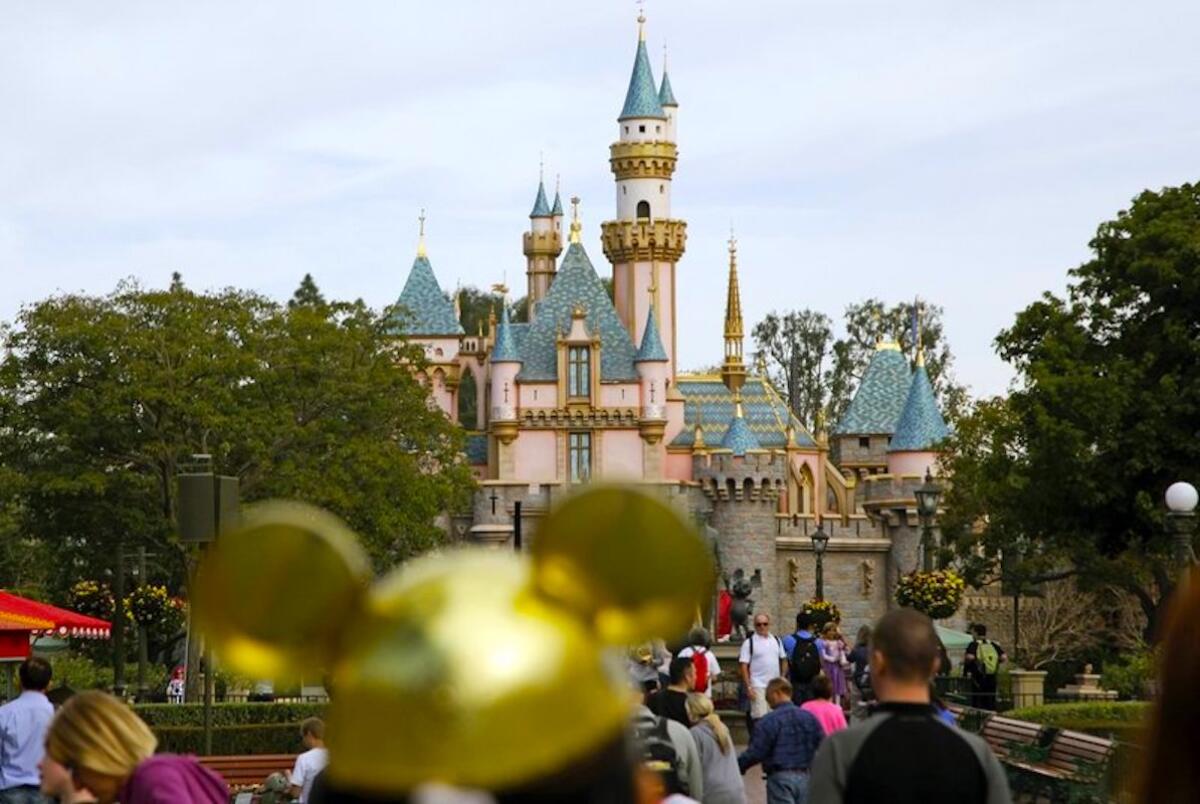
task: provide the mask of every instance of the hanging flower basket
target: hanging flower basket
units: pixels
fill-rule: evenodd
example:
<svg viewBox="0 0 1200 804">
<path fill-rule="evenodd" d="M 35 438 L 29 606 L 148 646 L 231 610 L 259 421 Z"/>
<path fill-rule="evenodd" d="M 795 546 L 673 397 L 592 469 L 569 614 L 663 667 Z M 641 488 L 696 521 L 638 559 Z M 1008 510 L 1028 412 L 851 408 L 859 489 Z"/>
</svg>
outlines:
<svg viewBox="0 0 1200 804">
<path fill-rule="evenodd" d="M 841 612 L 832 601 L 811 599 L 801 607 L 801 612 L 809 615 L 812 620 L 813 628 L 818 631 L 828 622 L 841 620 Z"/>
<path fill-rule="evenodd" d="M 913 608 L 935 620 L 949 618 L 959 610 L 965 591 L 965 580 L 952 570 L 940 570 L 929 572 L 912 572 L 901 578 L 896 591 L 896 601 L 900 606 Z"/>
</svg>

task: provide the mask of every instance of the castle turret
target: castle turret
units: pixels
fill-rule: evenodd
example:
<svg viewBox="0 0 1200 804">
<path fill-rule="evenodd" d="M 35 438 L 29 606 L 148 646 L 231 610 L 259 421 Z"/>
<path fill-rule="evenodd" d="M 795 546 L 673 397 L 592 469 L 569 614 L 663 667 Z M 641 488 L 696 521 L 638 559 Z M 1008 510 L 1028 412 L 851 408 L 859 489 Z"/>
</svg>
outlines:
<svg viewBox="0 0 1200 804">
<path fill-rule="evenodd" d="M 659 101 L 667 117 L 666 138 L 672 142 L 677 142 L 677 117 L 678 103 L 674 95 L 668 73 L 666 51 L 664 46 L 663 75 L 658 94 Z"/>
<path fill-rule="evenodd" d="M 912 369 L 896 341 L 880 338 L 852 400 L 832 431 L 833 460 L 843 472 L 851 472 L 860 480 L 870 475 L 886 471 L 889 445 L 903 410 L 912 381 Z"/>
<path fill-rule="evenodd" d="M 501 315 L 495 331 L 495 339 L 488 363 L 488 370 L 491 404 L 489 423 L 491 433 L 498 441 L 500 477 L 511 475 L 511 465 L 508 472 L 504 472 L 506 464 L 511 463 L 511 455 L 507 461 L 508 447 L 517 436 L 518 426 L 517 419 L 518 403 L 516 378 L 522 364 L 511 329 L 507 303 L 502 303 Z"/>
<path fill-rule="evenodd" d="M 668 114 L 661 102 L 648 57 L 644 32 L 645 17 L 638 15 L 639 35 L 633 69 L 618 124 L 618 141 L 610 145 L 610 162 L 616 181 L 616 219 L 601 224 L 604 252 L 613 266 L 614 304 L 619 316 L 634 343 L 641 343 L 647 311 L 652 304 L 658 311 L 659 323 L 673 378 L 676 370 L 675 265 L 685 251 L 686 222 L 671 218 L 671 181 L 676 162 L 677 148 L 670 135 Z"/>
<path fill-rule="evenodd" d="M 737 245 L 735 237 L 731 234 L 729 241 L 729 268 L 724 327 L 724 358 L 721 369 L 722 380 L 730 391 L 737 393 L 744 383 L 746 375 L 743 353 L 744 330 L 737 271 Z"/>
<path fill-rule="evenodd" d="M 888 451 L 887 462 L 889 473 L 895 475 L 924 475 L 926 471 L 934 471 L 938 457 L 937 446 L 950 432 L 937 405 L 935 395 L 925 365 L 923 352 L 919 350 L 907 398 Z"/>
<path fill-rule="evenodd" d="M 539 182 L 533 208 L 530 214 L 530 231 L 523 235 L 523 250 L 527 260 L 527 296 L 531 320 L 535 311 L 537 302 L 544 298 L 555 275 L 557 258 L 562 252 L 561 226 L 562 212 L 561 201 L 556 193 L 554 209 L 547 202 L 543 178 L 539 175 Z"/>
<path fill-rule="evenodd" d="M 655 445 L 662 439 L 665 428 L 667 415 L 666 396 L 670 375 L 670 362 L 662 343 L 657 323 L 656 311 L 652 305 L 648 313 L 642 341 L 634 360 L 635 368 L 639 377 L 641 405 L 639 421 L 639 428 L 642 436 L 648 444 Z"/>
</svg>

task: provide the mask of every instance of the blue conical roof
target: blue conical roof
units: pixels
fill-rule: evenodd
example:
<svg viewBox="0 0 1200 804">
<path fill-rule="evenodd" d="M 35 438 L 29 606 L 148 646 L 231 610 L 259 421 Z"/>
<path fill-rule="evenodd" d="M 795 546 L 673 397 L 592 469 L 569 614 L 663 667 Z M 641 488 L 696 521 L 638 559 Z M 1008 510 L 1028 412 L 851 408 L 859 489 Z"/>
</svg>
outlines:
<svg viewBox="0 0 1200 804">
<path fill-rule="evenodd" d="M 744 456 L 748 450 L 759 449 L 759 444 L 744 416 L 739 408 L 730 422 L 721 442 L 721 448 L 730 449 L 735 456 Z"/>
<path fill-rule="evenodd" d="M 563 216 L 564 212 L 561 199 L 560 193 L 556 190 L 551 212 L 552 216 L 559 217 Z"/>
<path fill-rule="evenodd" d="M 463 334 L 463 330 L 451 302 L 442 291 L 438 283 L 429 260 L 424 254 L 419 254 L 415 259 L 398 302 L 406 314 L 398 328 L 404 335 L 434 335 L 449 336 Z"/>
<path fill-rule="evenodd" d="M 494 363 L 505 362 L 515 362 L 520 363 L 521 361 L 511 329 L 507 304 L 502 303 L 502 312 L 496 333 L 496 340 L 490 356 L 490 362 Z"/>
<path fill-rule="evenodd" d="M 660 105 L 664 107 L 670 106 L 675 107 L 679 105 L 675 98 L 667 71 L 664 67 L 664 71 L 660 88 L 658 94 Z"/>
<path fill-rule="evenodd" d="M 903 410 L 890 443 L 889 452 L 908 451 L 931 451 L 949 435 L 949 430 L 938 407 L 930 379 L 923 363 L 919 362 L 915 369 Z"/>
<path fill-rule="evenodd" d="M 639 40 L 633 69 L 623 109 L 618 119 L 623 120 L 631 118 L 666 118 L 655 83 L 644 40 Z"/>
<path fill-rule="evenodd" d="M 864 373 L 853 398 L 833 430 L 834 435 L 865 435 L 869 434 L 890 435 L 894 433 L 910 389 L 912 373 L 908 361 L 895 343 L 884 343 L 877 347 Z"/>
<path fill-rule="evenodd" d="M 651 305 L 648 315 L 641 344 L 634 358 L 634 363 L 656 361 L 663 362 L 669 360 L 664 348 L 660 334 L 653 305 Z"/>
<path fill-rule="evenodd" d="M 543 181 L 540 178 L 534 206 L 529 217 L 533 218 L 544 217 L 551 217 L 551 212 L 547 200 Z"/>
</svg>

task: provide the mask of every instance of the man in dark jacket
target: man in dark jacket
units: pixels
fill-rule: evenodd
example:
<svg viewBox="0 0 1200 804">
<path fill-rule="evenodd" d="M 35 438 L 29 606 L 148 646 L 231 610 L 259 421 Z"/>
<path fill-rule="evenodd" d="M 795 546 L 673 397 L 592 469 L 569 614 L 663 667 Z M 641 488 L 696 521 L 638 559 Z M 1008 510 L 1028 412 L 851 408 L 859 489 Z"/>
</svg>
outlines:
<svg viewBox="0 0 1200 804">
<path fill-rule="evenodd" d="M 809 713 L 800 709 L 792 701 L 793 690 L 789 681 L 783 678 L 776 678 L 770 681 L 766 689 L 766 699 L 772 710 L 758 721 L 749 746 L 737 759 L 742 773 L 760 762 L 767 776 L 767 804 L 804 804 L 808 799 L 808 773 L 815 753 L 824 736 L 819 722 Z"/>
<path fill-rule="evenodd" d="M 983 739 L 943 722 L 930 702 L 930 683 L 938 666 L 938 643 L 931 619 L 911 609 L 896 609 L 883 616 L 872 633 L 870 675 L 879 705 L 866 721 L 832 735 L 822 745 L 812 765 L 811 800 L 825 804 L 1011 804 L 1005 772 Z"/>
</svg>

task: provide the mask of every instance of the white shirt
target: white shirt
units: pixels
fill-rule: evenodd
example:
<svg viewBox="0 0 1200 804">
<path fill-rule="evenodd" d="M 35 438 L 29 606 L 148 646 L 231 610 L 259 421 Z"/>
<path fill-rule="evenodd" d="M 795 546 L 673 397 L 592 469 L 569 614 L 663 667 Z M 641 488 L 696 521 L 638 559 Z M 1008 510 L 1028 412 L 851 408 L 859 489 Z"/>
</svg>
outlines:
<svg viewBox="0 0 1200 804">
<path fill-rule="evenodd" d="M 698 650 L 703 651 L 707 659 L 708 671 L 708 685 L 703 694 L 711 699 L 714 692 L 712 692 L 715 679 L 721 673 L 721 668 L 717 659 L 713 651 L 709 648 L 705 648 L 701 646 L 689 646 L 680 650 L 678 654 L 678 658 L 690 658 Z"/>
<path fill-rule="evenodd" d="M 291 774 L 290 783 L 301 788 L 299 799 L 300 804 L 307 804 L 315 777 L 328 765 L 328 753 L 326 748 L 313 748 L 299 755 Z"/>
<path fill-rule="evenodd" d="M 751 686 L 757 689 L 765 689 L 772 678 L 780 677 L 780 661 L 787 658 L 780 640 L 772 634 L 764 637 L 754 634 L 742 643 L 739 659 L 740 664 L 749 664 Z M 750 649 L 753 640 L 753 656 Z"/>
</svg>

